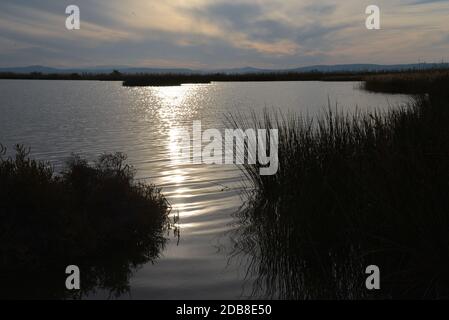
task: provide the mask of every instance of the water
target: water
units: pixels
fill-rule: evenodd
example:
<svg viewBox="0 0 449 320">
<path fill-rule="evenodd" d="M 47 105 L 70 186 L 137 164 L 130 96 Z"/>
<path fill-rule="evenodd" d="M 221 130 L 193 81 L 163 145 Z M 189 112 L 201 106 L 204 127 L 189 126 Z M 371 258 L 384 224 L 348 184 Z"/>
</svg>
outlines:
<svg viewBox="0 0 449 320">
<path fill-rule="evenodd" d="M 252 278 L 246 276 L 245 262 L 240 259 L 229 259 L 233 215 L 242 205 L 241 191 L 242 179 L 239 169 L 234 166 L 181 165 L 170 161 L 170 129 L 180 127 L 191 127 L 194 120 L 201 120 L 203 129 L 214 128 L 223 129 L 225 115 L 231 113 L 261 112 L 264 108 L 298 112 L 305 115 L 314 116 L 325 111 L 329 102 L 343 111 L 386 109 L 409 100 L 408 96 L 398 95 L 372 94 L 358 89 L 360 84 L 355 82 L 284 82 L 242 83 L 214 83 L 207 85 L 184 85 L 179 87 L 125 88 L 118 82 L 0 80 L 0 142 L 11 150 L 13 144 L 23 144 L 32 148 L 31 155 L 38 159 L 50 161 L 58 171 L 72 152 L 92 160 L 102 153 L 120 151 L 126 153 L 129 161 L 137 170 L 136 178 L 151 182 L 163 188 L 163 192 L 173 206 L 173 213 L 179 213 L 180 238 L 169 233 L 169 241 L 160 259 L 154 264 L 142 265 L 134 274 L 130 282 L 130 293 L 121 298 L 168 299 L 225 299 L 246 298 L 251 291 Z M 89 298 L 102 298 L 108 295 L 100 290 Z"/>
</svg>

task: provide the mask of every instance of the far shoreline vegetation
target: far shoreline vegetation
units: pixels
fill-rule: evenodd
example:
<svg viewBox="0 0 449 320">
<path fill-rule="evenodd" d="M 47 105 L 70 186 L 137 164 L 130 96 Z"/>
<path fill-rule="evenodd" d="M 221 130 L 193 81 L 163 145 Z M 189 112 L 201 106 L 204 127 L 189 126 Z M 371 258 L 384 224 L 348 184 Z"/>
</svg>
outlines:
<svg viewBox="0 0 449 320">
<path fill-rule="evenodd" d="M 49 74 L 37 72 L 27 73 L 0 72 L 0 79 L 19 80 L 63 80 L 106 81 L 122 81 L 123 86 L 129 87 L 152 86 L 178 86 L 184 84 L 207 84 L 213 82 L 251 82 L 286 81 L 361 81 L 366 81 L 381 77 L 401 77 L 405 75 L 421 79 L 432 76 L 436 74 L 445 74 L 449 73 L 449 68 L 443 67 L 436 67 L 428 69 L 411 69 L 394 71 L 390 70 L 382 71 L 347 71 L 349 72 L 337 71 L 326 72 L 318 71 L 296 72 L 279 72 L 229 73 L 122 73 L 116 70 L 110 73 L 61 73 Z"/>
</svg>

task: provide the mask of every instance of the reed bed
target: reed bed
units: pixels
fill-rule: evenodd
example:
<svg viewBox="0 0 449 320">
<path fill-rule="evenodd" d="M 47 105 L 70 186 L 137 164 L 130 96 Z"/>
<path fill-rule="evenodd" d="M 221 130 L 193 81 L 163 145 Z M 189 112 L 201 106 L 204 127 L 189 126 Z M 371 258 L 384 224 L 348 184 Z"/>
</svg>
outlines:
<svg viewBox="0 0 449 320">
<path fill-rule="evenodd" d="M 449 297 L 449 166 L 449 103 L 448 82 L 439 82 L 439 87 L 433 87 L 429 94 L 415 97 L 413 102 L 386 112 L 344 114 L 330 108 L 322 118 L 310 119 L 292 114 L 287 115 L 266 111 L 262 118 L 230 117 L 230 123 L 237 128 L 279 128 L 279 171 L 274 176 L 260 176 L 258 165 L 243 165 L 242 169 L 250 183 L 246 204 L 237 214 L 240 227 L 235 238 L 236 254 L 243 253 L 250 255 L 249 272 L 257 277 L 253 294 L 290 299 L 425 298 L 445 298 Z M 379 266 L 381 271 L 381 291 L 368 291 L 365 287 L 365 267 L 373 264 Z"/>
</svg>

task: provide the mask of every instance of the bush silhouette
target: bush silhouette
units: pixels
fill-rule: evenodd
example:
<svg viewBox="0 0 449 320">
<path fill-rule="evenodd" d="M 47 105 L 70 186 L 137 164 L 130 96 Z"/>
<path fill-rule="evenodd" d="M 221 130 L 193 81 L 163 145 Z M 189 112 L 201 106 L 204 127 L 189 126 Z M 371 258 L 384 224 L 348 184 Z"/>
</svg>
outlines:
<svg viewBox="0 0 449 320">
<path fill-rule="evenodd" d="M 49 277 L 46 281 L 50 283 L 63 276 L 66 265 L 76 264 L 91 272 L 84 272 L 84 293 L 98 285 L 123 291 L 132 269 L 140 264 L 156 259 L 165 242 L 164 233 L 168 226 L 168 215 L 171 207 L 156 186 L 134 182 L 134 169 L 126 163 L 126 156 L 121 153 L 101 155 L 92 167 L 78 156 L 72 156 L 62 174 L 56 176 L 50 164 L 33 160 L 28 157 L 29 151 L 22 146 L 16 146 L 16 156 L 4 159 L 0 157 L 0 272 L 2 276 L 9 278 L 13 275 L 19 274 L 34 277 L 45 274 Z M 60 291 L 54 295 L 50 289 L 49 297 L 64 295 Z M 17 287 L 17 277 L 12 276 L 15 282 L 10 284 Z M 114 278 L 121 281 L 110 281 Z"/>
</svg>

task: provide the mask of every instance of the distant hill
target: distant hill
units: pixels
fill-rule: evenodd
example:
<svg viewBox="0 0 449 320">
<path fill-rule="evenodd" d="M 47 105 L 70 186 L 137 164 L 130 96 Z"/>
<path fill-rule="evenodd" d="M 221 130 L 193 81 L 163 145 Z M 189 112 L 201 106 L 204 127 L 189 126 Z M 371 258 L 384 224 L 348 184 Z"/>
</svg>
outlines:
<svg viewBox="0 0 449 320">
<path fill-rule="evenodd" d="M 361 72 L 396 71 L 415 69 L 418 70 L 422 70 L 438 68 L 449 68 L 449 63 L 422 63 L 420 64 L 403 64 L 389 65 L 367 64 L 357 64 L 335 65 L 320 65 L 303 67 L 299 68 L 291 69 L 291 71 L 302 72 L 310 72 L 314 71 L 321 72 Z"/>
<path fill-rule="evenodd" d="M 67 69 L 42 66 L 11 67 L 5 68 L 0 68 L 0 72 L 4 73 L 8 72 L 13 73 L 26 74 L 31 73 L 54 74 L 91 73 L 89 74 L 111 73 L 114 69 L 122 73 L 133 74 L 141 73 L 152 74 L 166 74 L 171 73 L 175 74 L 212 73 L 241 74 L 252 73 L 295 72 L 321 72 L 325 73 L 334 72 L 360 72 L 397 71 L 414 69 L 419 70 L 424 70 L 438 68 L 449 68 L 449 63 L 422 63 L 420 64 L 403 64 L 389 65 L 367 64 L 352 64 L 330 65 L 318 65 L 287 69 L 263 69 L 250 67 L 238 68 L 205 70 L 182 68 L 151 68 L 137 67 L 115 66 L 106 66 L 83 68 L 73 68 Z"/>
<path fill-rule="evenodd" d="M 18 67 L 0 68 L 0 72 L 24 73 L 30 73 L 37 72 L 46 74 L 55 73 L 61 73 L 61 70 L 59 69 L 41 66 L 27 66 L 25 67 Z"/>
<path fill-rule="evenodd" d="M 51 74 L 65 74 L 80 73 L 78 74 L 87 73 L 95 74 L 106 73 L 110 73 L 116 70 L 122 73 L 128 73 L 132 74 L 141 73 L 164 73 L 187 74 L 197 72 L 191 69 L 181 68 L 143 68 L 119 67 L 113 67 L 115 66 L 107 67 L 74 68 L 67 69 L 61 68 L 54 68 L 42 66 L 27 66 L 25 67 L 16 67 L 0 68 L 0 72 L 8 72 L 22 74 L 34 73 Z"/>
<path fill-rule="evenodd" d="M 203 73 L 217 73 L 236 74 L 242 74 L 255 73 L 274 72 L 278 72 L 281 70 L 276 70 L 264 69 L 249 67 L 245 67 L 241 68 L 222 69 L 204 70 L 200 71 Z"/>
</svg>

